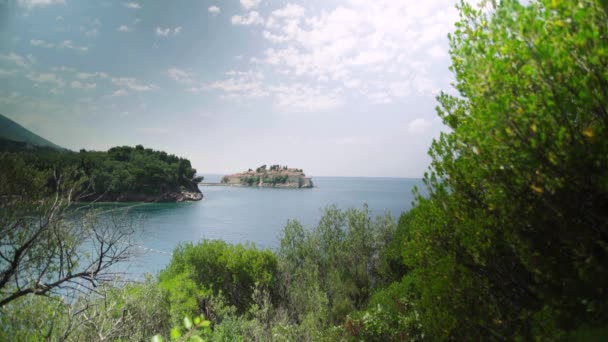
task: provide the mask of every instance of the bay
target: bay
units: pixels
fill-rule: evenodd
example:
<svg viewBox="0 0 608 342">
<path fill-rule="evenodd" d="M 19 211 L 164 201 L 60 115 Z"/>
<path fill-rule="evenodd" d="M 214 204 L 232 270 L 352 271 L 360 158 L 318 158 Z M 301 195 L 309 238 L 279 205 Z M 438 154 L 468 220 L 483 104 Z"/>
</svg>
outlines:
<svg viewBox="0 0 608 342">
<path fill-rule="evenodd" d="M 409 210 L 414 197 L 411 190 L 416 186 L 422 191 L 424 187 L 421 179 L 395 178 L 330 177 L 312 177 L 315 187 L 311 189 L 282 189 L 215 186 L 200 186 L 205 198 L 201 201 L 182 203 L 148 203 L 111 205 L 115 209 L 128 210 L 126 216 L 136 224 L 137 233 L 135 237 L 137 256 L 119 268 L 126 273 L 128 278 L 139 279 L 146 273 L 156 274 L 170 262 L 172 250 L 182 242 L 196 242 L 202 239 L 220 239 L 230 243 L 240 243 L 251 242 L 260 248 L 278 249 L 282 230 L 288 220 L 295 219 L 309 229 L 313 228 L 322 216 L 324 207 L 335 205 L 341 209 L 360 208 L 367 204 L 372 217 L 388 213 L 396 220 L 402 212 Z M 205 175 L 205 182 L 219 182 L 222 175 Z"/>
</svg>

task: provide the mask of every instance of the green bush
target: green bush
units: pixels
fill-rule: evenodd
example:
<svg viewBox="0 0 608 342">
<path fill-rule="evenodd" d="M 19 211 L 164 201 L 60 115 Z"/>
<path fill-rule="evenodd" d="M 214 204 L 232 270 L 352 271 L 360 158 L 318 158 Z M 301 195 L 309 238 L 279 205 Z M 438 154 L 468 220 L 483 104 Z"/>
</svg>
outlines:
<svg viewBox="0 0 608 342">
<path fill-rule="evenodd" d="M 247 311 L 252 303 L 252 293 L 256 286 L 271 292 L 274 301 L 278 295 L 276 290 L 277 272 L 277 258 L 270 250 L 258 250 L 253 244 L 244 244 L 231 245 L 221 241 L 212 241 L 204 240 L 197 244 L 189 243 L 183 244 L 176 248 L 171 261 L 167 268 L 160 273 L 160 285 L 168 292 L 171 299 L 172 315 L 178 319 L 187 316 L 193 316 L 202 311 L 210 320 L 216 318 L 216 314 L 209 312 L 212 307 L 211 302 L 218 296 L 225 299 L 225 304 L 219 307 L 234 306 L 239 314 Z"/>
<path fill-rule="evenodd" d="M 381 289 L 374 294 L 370 300 L 368 307 L 364 310 L 351 313 L 347 318 L 344 324 L 345 336 L 351 340 L 376 341 L 420 341 L 424 340 L 424 335 L 421 322 L 412 297 L 414 292 L 406 281 L 392 283 L 388 288 Z"/>
<path fill-rule="evenodd" d="M 69 300 L 56 296 L 47 297 L 35 296 L 23 297 L 1 308 L 0 321 L 0 341 L 34 341 L 45 340 L 58 341 L 62 340 L 75 341 L 107 340 L 118 341 L 143 341 L 148 340 L 159 331 L 169 330 L 170 325 L 168 301 L 150 276 L 143 283 L 120 286 L 104 285 L 93 292 L 81 295 Z"/>
<path fill-rule="evenodd" d="M 326 316 L 321 318 L 326 324 L 341 323 L 345 316 L 350 312 L 364 307 L 374 289 L 380 285 L 379 252 L 389 244 L 395 229 L 394 221 L 388 216 L 371 220 L 367 206 L 362 210 L 352 209 L 345 211 L 340 210 L 335 207 L 327 207 L 318 225 L 312 231 L 308 231 L 296 221 L 290 221 L 284 229 L 278 253 L 282 277 L 282 285 L 286 288 L 287 304 L 290 314 L 300 320 L 312 311 Z"/>
</svg>

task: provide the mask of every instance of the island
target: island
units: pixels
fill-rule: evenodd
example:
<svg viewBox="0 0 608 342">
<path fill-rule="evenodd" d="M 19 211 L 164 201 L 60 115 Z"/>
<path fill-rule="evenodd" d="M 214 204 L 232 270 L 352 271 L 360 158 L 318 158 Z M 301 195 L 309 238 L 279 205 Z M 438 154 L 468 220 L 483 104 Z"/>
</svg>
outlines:
<svg viewBox="0 0 608 342">
<path fill-rule="evenodd" d="M 292 168 L 285 166 L 281 166 L 277 164 L 269 167 L 266 165 L 259 166 L 256 170 L 250 169 L 244 172 L 224 176 L 220 182 L 224 185 L 256 187 L 281 188 L 311 188 L 314 186 L 311 178 L 306 176 L 302 169 Z"/>
</svg>

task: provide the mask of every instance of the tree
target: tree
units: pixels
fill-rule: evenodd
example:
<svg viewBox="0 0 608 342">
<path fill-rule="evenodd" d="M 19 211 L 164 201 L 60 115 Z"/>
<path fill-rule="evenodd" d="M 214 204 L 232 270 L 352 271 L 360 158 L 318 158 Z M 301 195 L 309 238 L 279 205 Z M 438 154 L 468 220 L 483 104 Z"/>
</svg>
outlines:
<svg viewBox="0 0 608 342">
<path fill-rule="evenodd" d="M 350 311 L 363 308 L 379 283 L 379 255 L 381 250 L 385 249 L 392 237 L 395 229 L 394 221 L 389 216 L 370 218 L 367 206 L 362 209 L 351 209 L 343 211 L 334 206 L 326 207 L 318 225 L 309 232 L 297 221 L 289 221 L 285 227 L 278 252 L 279 262 L 289 308 L 292 315 L 302 319 L 313 311 L 325 311 L 324 323 L 339 324 Z"/>
<path fill-rule="evenodd" d="M 231 245 L 219 240 L 203 240 L 197 244 L 189 243 L 182 244 L 175 249 L 170 264 L 161 272 L 159 277 L 161 285 L 169 294 L 172 304 L 172 312 L 174 319 L 180 320 L 185 316 L 192 316 L 202 312 L 210 319 L 214 320 L 215 314 L 210 310 L 212 296 L 223 296 L 228 304 L 235 306 L 239 313 L 244 313 L 252 303 L 252 294 L 256 286 L 269 291 L 276 297 L 274 290 L 277 276 L 277 258 L 270 250 L 260 250 L 251 244 L 244 244 Z"/>
<path fill-rule="evenodd" d="M 129 237 L 132 232 L 132 227 L 113 218 L 104 220 L 85 207 L 78 207 L 71 205 L 78 198 L 77 191 L 85 181 L 81 173 L 73 169 L 66 169 L 61 175 L 56 171 L 51 173 L 34 170 L 26 165 L 20 157 L 7 154 L 0 154 L 0 207 L 0 307 L 26 295 L 48 296 L 52 294 L 65 294 L 68 289 L 85 292 L 93 289 L 101 282 L 112 280 L 116 274 L 112 272 L 111 266 L 128 258 L 130 249 Z M 48 183 L 54 185 L 54 191 L 48 192 Z"/>
<path fill-rule="evenodd" d="M 419 198 L 404 250 L 406 265 L 412 268 L 406 279 L 416 287 L 418 306 L 427 335 L 433 338 L 507 340 L 515 338 L 554 340 L 607 325 L 608 321 L 608 161 L 608 20 L 605 1 L 532 1 L 527 5 L 508 0 L 492 7 L 484 2 L 479 9 L 462 2 L 456 32 L 450 37 L 452 65 L 459 95 L 440 94 L 438 112 L 451 131 L 443 134 L 431 147 L 432 166 L 425 178 L 430 194 L 428 199 Z"/>
</svg>

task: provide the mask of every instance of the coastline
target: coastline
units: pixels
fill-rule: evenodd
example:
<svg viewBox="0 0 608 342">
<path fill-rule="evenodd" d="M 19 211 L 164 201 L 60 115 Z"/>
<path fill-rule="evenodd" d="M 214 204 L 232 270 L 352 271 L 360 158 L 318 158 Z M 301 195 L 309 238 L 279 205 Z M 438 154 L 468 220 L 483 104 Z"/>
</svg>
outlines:
<svg viewBox="0 0 608 342">
<path fill-rule="evenodd" d="M 171 191 L 158 194 L 128 193 L 119 193 L 121 194 L 108 193 L 99 195 L 97 194 L 90 195 L 80 199 L 79 202 L 84 203 L 98 202 L 119 203 L 137 202 L 152 203 L 175 203 L 195 201 L 199 201 L 203 199 L 203 193 L 199 191 Z"/>
</svg>

